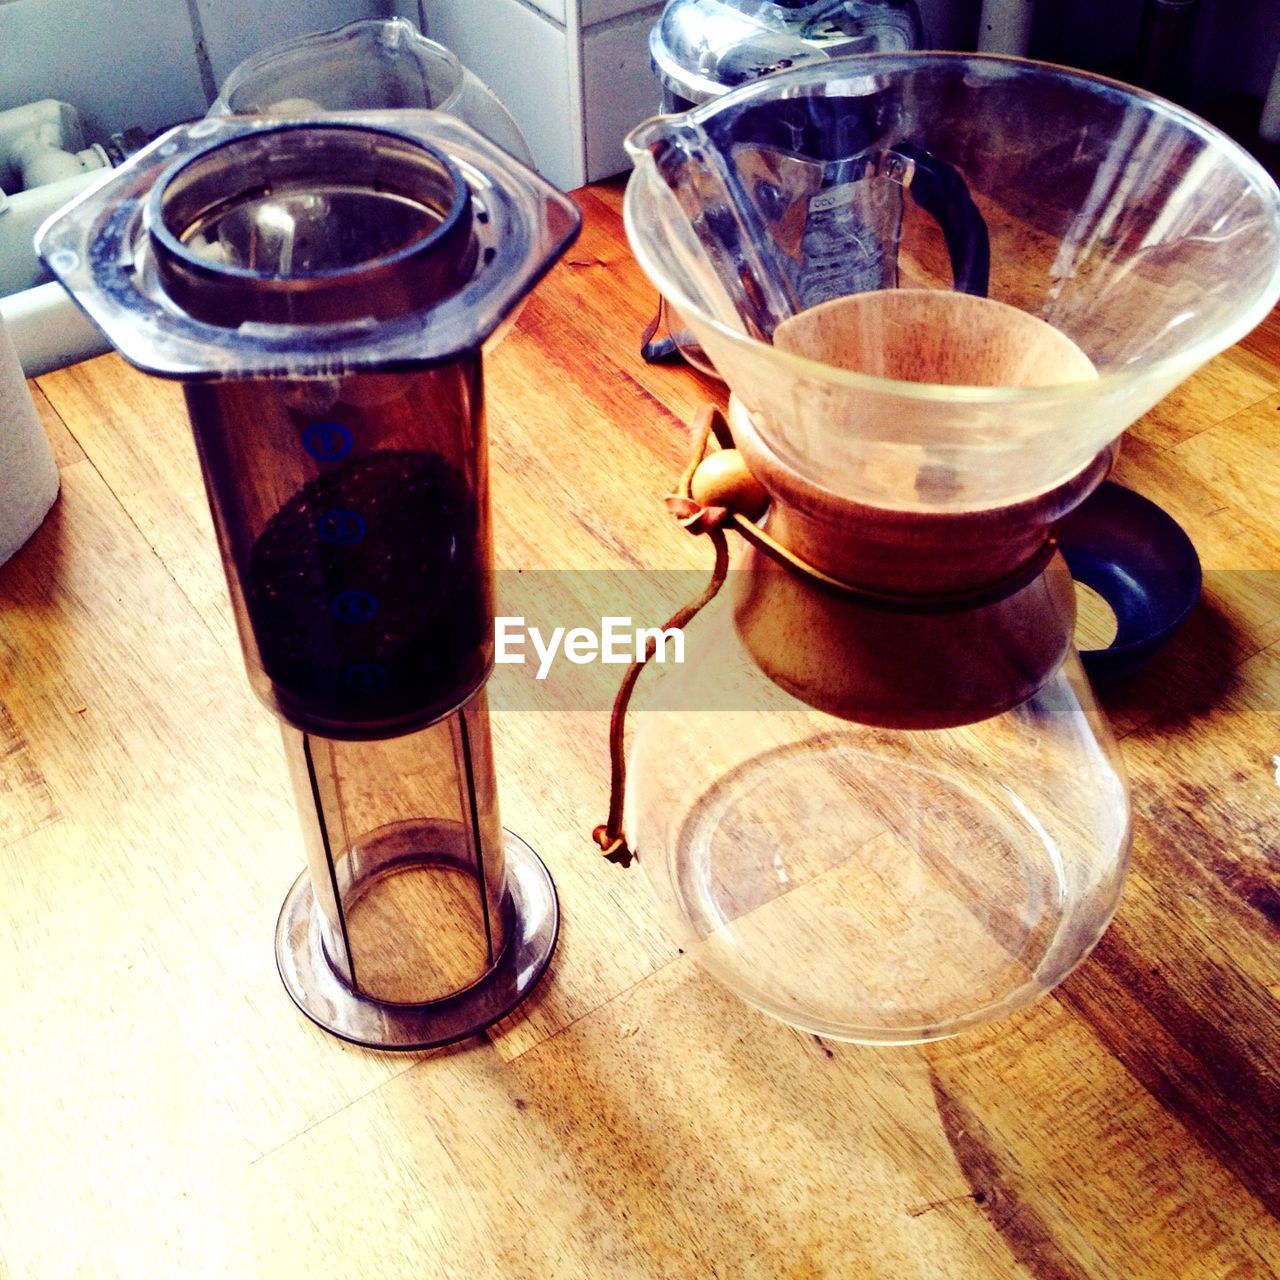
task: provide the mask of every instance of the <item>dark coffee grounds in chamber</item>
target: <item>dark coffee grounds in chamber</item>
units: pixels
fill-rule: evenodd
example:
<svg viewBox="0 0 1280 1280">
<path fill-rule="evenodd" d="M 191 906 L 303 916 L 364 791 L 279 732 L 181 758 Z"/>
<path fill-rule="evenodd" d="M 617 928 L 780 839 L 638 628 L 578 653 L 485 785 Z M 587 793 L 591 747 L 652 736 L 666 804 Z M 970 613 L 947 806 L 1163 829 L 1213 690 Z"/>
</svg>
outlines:
<svg viewBox="0 0 1280 1280">
<path fill-rule="evenodd" d="M 245 599 L 262 661 L 283 714 L 301 726 L 368 728 L 425 720 L 450 709 L 477 687 L 487 671 L 490 647 L 491 581 L 476 500 L 460 472 L 437 453 L 415 451 L 382 451 L 344 461 L 302 487 L 268 522 L 252 548 Z"/>
</svg>

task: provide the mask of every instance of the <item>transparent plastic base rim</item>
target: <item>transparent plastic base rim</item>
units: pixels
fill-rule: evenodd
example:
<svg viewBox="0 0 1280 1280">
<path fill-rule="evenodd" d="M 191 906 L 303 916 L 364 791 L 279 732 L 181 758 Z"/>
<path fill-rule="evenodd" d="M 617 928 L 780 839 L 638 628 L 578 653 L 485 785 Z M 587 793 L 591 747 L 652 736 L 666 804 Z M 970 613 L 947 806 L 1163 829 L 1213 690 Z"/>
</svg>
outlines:
<svg viewBox="0 0 1280 1280">
<path fill-rule="evenodd" d="M 558 900 L 547 867 L 529 845 L 509 831 L 503 831 L 508 899 L 499 908 L 506 920 L 509 941 L 491 969 L 471 986 L 438 1000 L 412 1004 L 381 1001 L 354 991 L 336 972 L 326 952 L 310 874 L 304 870 L 289 891 L 277 922 L 275 944 L 278 971 L 287 992 L 302 1013 L 324 1030 L 360 1047 L 400 1051 L 426 1050 L 454 1043 L 484 1030 L 513 1011 L 539 982 L 555 949 L 559 926 Z M 374 865 L 363 878 L 362 889 L 400 870 L 433 865 L 424 861 L 408 864 Z"/>
</svg>

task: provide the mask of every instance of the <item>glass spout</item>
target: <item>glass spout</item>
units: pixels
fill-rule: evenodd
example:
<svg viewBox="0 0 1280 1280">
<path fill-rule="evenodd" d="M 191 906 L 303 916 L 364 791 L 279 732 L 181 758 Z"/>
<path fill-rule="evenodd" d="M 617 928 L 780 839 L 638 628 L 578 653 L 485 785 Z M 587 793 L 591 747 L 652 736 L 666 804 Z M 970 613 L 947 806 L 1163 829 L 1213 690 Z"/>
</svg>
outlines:
<svg viewBox="0 0 1280 1280">
<path fill-rule="evenodd" d="M 776 259 L 776 249 L 732 165 L 728 164 L 704 129 L 688 115 L 657 117 L 638 127 L 625 141 L 634 163 L 648 162 L 665 191 L 674 218 L 684 220 L 697 245 L 671 244 L 685 269 L 709 275 L 704 287 L 717 291 L 718 315 L 736 320 L 750 336 L 768 341 L 779 322 L 799 309 L 795 295 L 787 288 L 787 276 Z"/>
</svg>

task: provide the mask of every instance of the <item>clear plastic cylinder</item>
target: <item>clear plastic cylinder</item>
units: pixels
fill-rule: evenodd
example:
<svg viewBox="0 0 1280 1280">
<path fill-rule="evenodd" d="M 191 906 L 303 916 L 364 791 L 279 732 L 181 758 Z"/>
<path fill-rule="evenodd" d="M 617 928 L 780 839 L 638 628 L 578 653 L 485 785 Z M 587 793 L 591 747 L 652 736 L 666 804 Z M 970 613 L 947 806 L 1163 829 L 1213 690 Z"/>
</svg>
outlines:
<svg viewBox="0 0 1280 1280">
<path fill-rule="evenodd" d="M 308 867 L 325 954 L 345 982 L 363 997 L 386 1003 L 423 1004 L 445 1000 L 483 980 L 504 952 L 511 928 L 503 843 L 484 691 L 460 711 L 413 733 L 374 741 L 351 742 L 284 728 L 284 739 L 307 847 Z"/>
<path fill-rule="evenodd" d="M 581 218 L 573 204 L 469 126 L 438 112 L 408 110 L 308 118 L 212 117 L 168 132 L 40 231 L 40 254 L 124 355 L 145 370 L 182 380 L 251 685 L 282 719 L 309 865 L 287 894 L 276 930 L 276 957 L 287 992 L 304 1013 L 327 1031 L 371 1048 L 421 1049 L 465 1038 L 508 1014 L 542 977 L 555 945 L 559 912 L 550 876 L 532 849 L 500 826 L 483 687 L 493 658 L 492 557 L 481 350 L 576 234 Z"/>
<path fill-rule="evenodd" d="M 492 663 L 492 556 L 480 356 L 476 354 L 427 370 L 324 379 L 194 383 L 187 387 L 188 407 L 209 492 L 251 683 L 260 696 L 292 726 L 324 735 L 369 738 L 413 728 L 455 709 L 479 689 Z"/>
</svg>

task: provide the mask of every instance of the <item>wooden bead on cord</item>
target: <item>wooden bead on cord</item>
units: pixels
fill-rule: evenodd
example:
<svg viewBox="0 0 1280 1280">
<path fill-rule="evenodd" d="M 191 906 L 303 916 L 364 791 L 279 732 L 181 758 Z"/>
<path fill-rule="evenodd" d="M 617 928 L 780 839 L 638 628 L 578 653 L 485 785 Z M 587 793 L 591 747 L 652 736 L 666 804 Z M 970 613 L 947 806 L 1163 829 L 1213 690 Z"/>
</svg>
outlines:
<svg viewBox="0 0 1280 1280">
<path fill-rule="evenodd" d="M 730 448 L 711 453 L 700 462 L 690 482 L 690 494 L 694 501 L 705 507 L 726 507 L 752 520 L 761 515 L 768 504 L 769 498 L 767 491 L 751 473 L 738 450 Z"/>
</svg>

